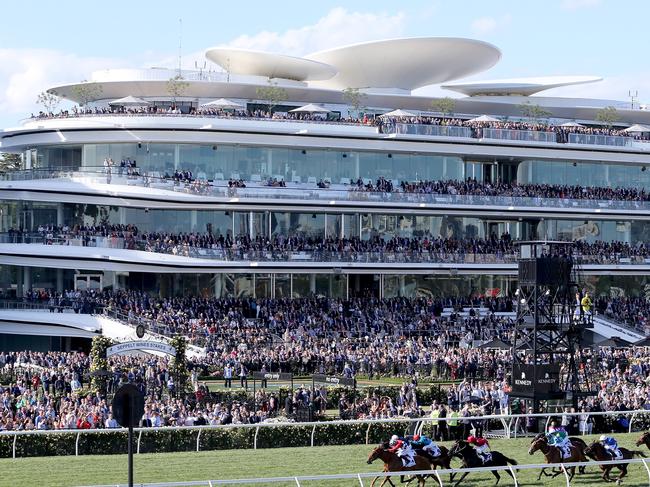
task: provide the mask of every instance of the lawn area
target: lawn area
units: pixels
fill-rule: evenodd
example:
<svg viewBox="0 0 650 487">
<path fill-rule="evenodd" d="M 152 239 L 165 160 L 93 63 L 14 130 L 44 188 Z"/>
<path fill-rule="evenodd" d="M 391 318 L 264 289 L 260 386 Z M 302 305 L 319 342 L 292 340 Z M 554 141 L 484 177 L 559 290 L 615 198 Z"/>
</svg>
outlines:
<svg viewBox="0 0 650 487">
<path fill-rule="evenodd" d="M 256 450 L 237 450 L 191 453 L 137 454 L 134 461 L 136 482 L 177 481 L 345 473 L 372 472 L 381 470 L 382 464 L 366 465 L 366 458 L 373 446 L 356 445 L 349 446 L 289 448 Z M 126 455 L 108 456 L 78 456 L 29 458 L 0 460 L 0 487 L 72 486 L 126 483 Z M 543 463 L 543 457 L 538 453 L 532 457 L 527 454 L 529 440 L 525 439 L 491 440 L 492 450 L 498 450 L 522 464 Z M 564 486 L 564 476 L 551 480 L 536 481 L 537 471 L 530 470 L 518 472 L 519 485 L 543 485 Z M 630 465 L 629 470 L 630 474 L 624 482 L 626 486 L 648 486 L 648 477 L 643 465 Z M 589 485 L 602 482 L 596 467 L 588 467 L 586 475 L 577 476 L 572 485 Z M 492 474 L 480 475 L 472 474 L 461 484 L 476 487 L 494 484 Z M 357 481 L 329 481 L 325 482 L 304 482 L 304 486 L 344 486 L 359 485 Z M 622 446 L 633 449 L 638 434 L 617 436 Z M 511 479 L 504 473 L 500 485 L 514 485 Z M 295 486 L 295 483 L 281 484 L 277 487 Z M 426 485 L 436 485 L 435 481 L 429 480 Z M 456 459 L 453 466 L 460 466 Z M 364 481 L 367 487 L 371 481 Z"/>
</svg>

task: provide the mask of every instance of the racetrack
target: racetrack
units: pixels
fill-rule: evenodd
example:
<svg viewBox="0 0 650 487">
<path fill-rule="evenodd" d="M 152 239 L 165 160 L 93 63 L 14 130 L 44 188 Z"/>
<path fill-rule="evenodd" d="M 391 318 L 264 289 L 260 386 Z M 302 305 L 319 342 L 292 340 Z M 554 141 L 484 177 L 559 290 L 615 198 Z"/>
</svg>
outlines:
<svg viewBox="0 0 650 487">
<path fill-rule="evenodd" d="M 233 450 L 192 453 L 141 454 L 135 456 L 135 482 L 174 481 L 326 474 L 370 472 L 381 470 L 382 464 L 366 465 L 366 459 L 374 445 L 354 445 L 350 446 L 339 446 L 249 450 Z M 69 486 L 126 483 L 126 455 L 87 456 L 72 456 L 8 459 L 0 460 L 0 486 L 13 487 Z M 527 452 L 530 439 L 495 440 L 490 441 L 493 450 L 498 450 L 522 464 L 543 463 L 544 459 L 540 453 L 530 456 Z M 527 470 L 518 472 L 519 485 L 545 485 L 562 486 L 566 483 L 563 475 L 552 480 L 543 478 L 541 483 L 536 481 L 538 471 Z M 623 483 L 627 486 L 648 486 L 648 475 L 643 465 L 629 465 L 629 475 Z M 602 482 L 597 466 L 588 467 L 587 475 L 576 475 L 573 485 L 591 485 Z M 491 474 L 472 474 L 461 485 L 478 486 L 493 485 L 494 479 Z M 650 457 L 650 451 L 644 446 L 638 448 L 633 445 L 640 434 L 634 433 L 629 435 L 616 435 L 619 445 L 631 449 L 640 449 Z M 305 482 L 305 486 L 340 486 L 359 485 L 357 481 L 349 481 Z M 512 479 L 503 472 L 500 485 L 513 485 Z M 291 486 L 295 487 L 295 483 L 279 484 L 272 484 L 279 487 Z M 426 485 L 436 485 L 435 480 L 428 480 Z M 458 467 L 460 461 L 454 460 L 453 466 Z M 588 441 L 598 436 L 584 437 Z"/>
</svg>

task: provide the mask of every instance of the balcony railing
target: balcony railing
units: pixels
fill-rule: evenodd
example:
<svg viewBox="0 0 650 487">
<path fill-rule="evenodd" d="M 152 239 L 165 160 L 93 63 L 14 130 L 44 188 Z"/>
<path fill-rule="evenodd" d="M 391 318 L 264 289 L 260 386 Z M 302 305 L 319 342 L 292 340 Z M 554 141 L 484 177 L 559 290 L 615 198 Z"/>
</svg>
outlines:
<svg viewBox="0 0 650 487">
<path fill-rule="evenodd" d="M 109 174 L 103 169 L 87 167 L 80 170 L 63 170 L 37 169 L 17 171 L 0 175 L 0 180 L 15 181 L 50 179 L 66 179 L 87 184 L 104 184 L 143 187 L 211 197 L 222 199 L 229 203 L 237 203 L 240 199 L 251 200 L 292 200 L 313 202 L 320 201 L 331 206 L 339 201 L 344 202 L 378 203 L 407 205 L 428 208 L 455 206 L 468 206 L 489 207 L 493 209 L 515 210 L 521 208 L 578 210 L 593 210 L 597 213 L 609 210 L 643 212 L 650 212 L 650 201 L 578 199 L 510 196 L 460 195 L 403 192 L 399 190 L 390 193 L 380 192 L 360 191 L 353 185 L 333 184 L 328 188 L 321 189 L 310 183 L 286 183 L 286 187 L 272 187 L 247 181 L 247 188 L 232 188 L 227 186 L 227 181 L 210 181 L 198 177 L 194 182 L 184 182 L 162 177 L 156 171 L 148 175 L 119 175 L 114 167 Z"/>
<path fill-rule="evenodd" d="M 390 133 L 414 135 L 436 136 L 451 137 L 458 137 L 469 138 L 474 137 L 472 129 L 469 127 L 446 125 L 416 124 L 401 123 L 390 124 L 385 127 L 384 133 Z"/>
<path fill-rule="evenodd" d="M 56 235 L 46 236 L 39 233 L 26 233 L 18 234 L 0 233 L 0 243 L 15 243 L 123 249 L 175 255 L 199 259 L 206 259 L 229 262 L 287 262 L 298 263 L 315 262 L 338 263 L 417 263 L 444 264 L 448 263 L 459 264 L 515 264 L 518 260 L 516 253 L 477 253 L 429 251 L 401 251 L 397 252 L 377 250 L 364 252 L 352 251 L 308 250 L 254 250 L 247 248 L 226 248 L 220 247 L 210 248 L 181 244 L 161 244 L 130 238 L 89 235 L 85 237 Z M 577 264 L 614 265 L 650 265 L 650 256 L 621 253 L 603 253 L 590 255 L 575 254 L 573 258 Z"/>
<path fill-rule="evenodd" d="M 579 144 L 584 144 L 621 147 L 631 147 L 634 145 L 635 139 L 631 137 L 604 135 L 590 134 L 570 133 L 568 136 L 568 143 Z"/>
<path fill-rule="evenodd" d="M 503 140 L 507 140 L 531 142 L 536 142 L 553 143 L 558 142 L 558 136 L 555 132 L 551 131 L 520 130 L 510 129 L 488 128 L 483 128 L 481 129 L 477 129 L 477 133 L 480 139 L 481 138 Z"/>
</svg>

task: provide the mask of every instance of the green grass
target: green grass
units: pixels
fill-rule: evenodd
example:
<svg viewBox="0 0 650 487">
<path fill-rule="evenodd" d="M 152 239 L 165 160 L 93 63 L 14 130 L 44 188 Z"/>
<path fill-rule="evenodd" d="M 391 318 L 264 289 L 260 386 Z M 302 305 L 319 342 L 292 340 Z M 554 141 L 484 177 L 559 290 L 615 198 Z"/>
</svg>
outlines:
<svg viewBox="0 0 650 487">
<path fill-rule="evenodd" d="M 357 445 L 353 446 L 251 450 L 237 450 L 189 453 L 144 454 L 134 456 L 135 482 L 178 481 L 346 473 L 373 472 L 381 470 L 382 464 L 366 465 L 366 458 L 373 446 Z M 14 487 L 46 486 L 50 487 L 126 483 L 126 455 L 108 456 L 78 456 L 5 459 L 0 460 L 0 486 Z M 498 450 L 522 464 L 543 463 L 543 457 L 538 453 L 532 457 L 527 454 L 529 439 L 491 440 L 493 450 Z M 519 485 L 544 485 L 561 487 L 566 484 L 563 475 L 552 480 L 536 481 L 538 470 L 518 471 Z M 628 478 L 623 483 L 627 486 L 648 486 L 648 477 L 643 465 L 630 465 Z M 586 475 L 576 476 L 573 485 L 584 486 L 602 482 L 598 468 L 593 466 L 588 468 Z M 476 487 L 494 484 L 492 474 L 472 474 L 461 484 Z M 359 485 L 357 481 L 326 481 L 320 482 L 304 482 L 304 486 L 346 486 Z M 616 436 L 622 446 L 635 449 L 634 444 L 638 434 Z M 515 484 L 504 472 L 500 485 L 511 486 Z M 279 484 L 268 484 L 283 487 L 296 484 Z M 436 485 L 434 481 L 429 480 L 426 485 Z M 365 486 L 370 485 L 370 480 L 364 480 Z M 456 459 L 452 465 L 460 466 Z"/>
</svg>

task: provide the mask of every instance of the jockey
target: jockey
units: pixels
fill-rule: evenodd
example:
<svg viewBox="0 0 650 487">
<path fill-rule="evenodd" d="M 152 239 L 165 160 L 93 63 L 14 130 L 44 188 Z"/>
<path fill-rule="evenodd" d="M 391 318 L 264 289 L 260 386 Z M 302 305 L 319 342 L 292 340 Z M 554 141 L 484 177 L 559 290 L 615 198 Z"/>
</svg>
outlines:
<svg viewBox="0 0 650 487">
<path fill-rule="evenodd" d="M 602 435 L 599 439 L 599 441 L 604 447 L 607 453 L 611 456 L 613 460 L 617 460 L 622 458 L 622 453 L 619 448 L 617 442 L 613 437 L 606 435 Z"/>
<path fill-rule="evenodd" d="M 410 445 L 408 441 L 394 434 L 390 439 L 388 451 L 395 453 L 402 461 L 404 467 L 411 467 L 415 465 L 415 452 Z"/>
<path fill-rule="evenodd" d="M 564 457 L 567 458 L 571 456 L 571 448 L 572 444 L 565 429 L 561 426 L 557 425 L 557 422 L 552 422 L 546 437 L 549 445 L 556 447 L 560 449 Z"/>
<path fill-rule="evenodd" d="M 477 454 L 484 464 L 492 459 L 491 454 L 489 450 L 489 445 L 488 441 L 484 438 L 479 436 L 474 436 L 472 435 L 467 438 L 467 442 L 474 447 Z"/>
<path fill-rule="evenodd" d="M 441 452 L 438 446 L 433 440 L 428 437 L 424 435 L 415 435 L 409 438 L 408 436 L 410 445 L 414 448 L 417 454 L 422 454 L 432 460 L 439 456 L 440 456 Z"/>
</svg>

